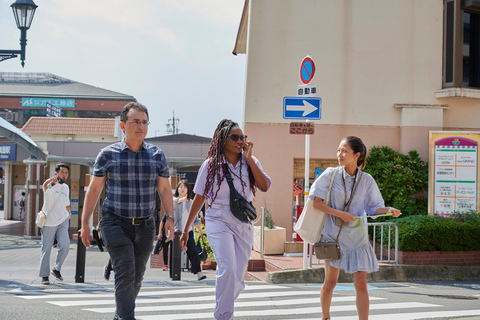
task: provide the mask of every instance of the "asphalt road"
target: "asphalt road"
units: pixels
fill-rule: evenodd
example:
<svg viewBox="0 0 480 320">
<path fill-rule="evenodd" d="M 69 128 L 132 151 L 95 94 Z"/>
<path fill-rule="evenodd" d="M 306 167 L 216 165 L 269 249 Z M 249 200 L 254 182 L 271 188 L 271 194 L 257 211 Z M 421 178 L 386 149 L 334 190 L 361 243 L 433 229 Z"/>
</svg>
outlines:
<svg viewBox="0 0 480 320">
<path fill-rule="evenodd" d="M 370 320 L 423 319 L 480 319 L 480 283 L 468 282 L 386 283 L 370 283 Z M 112 319 L 114 307 L 113 287 L 110 283 L 77 285 L 75 290 L 71 284 L 56 284 L 49 288 L 34 286 L 25 286 L 6 288 L 0 294 L 2 304 L 1 319 L 39 319 Z M 240 296 L 236 303 L 235 319 L 251 320 L 256 319 L 278 320 L 297 319 L 320 319 L 319 292 L 320 288 L 319 284 L 275 285 L 259 282 L 249 282 L 246 289 Z M 212 315 L 215 302 L 214 291 L 214 280 L 199 282 L 193 280 L 146 282 L 137 301 L 137 319 L 171 319 L 213 319 Z M 332 305 L 332 317 L 336 320 L 350 320 L 357 319 L 355 307 L 355 293 L 352 284 L 339 284 L 335 292 Z"/>
</svg>

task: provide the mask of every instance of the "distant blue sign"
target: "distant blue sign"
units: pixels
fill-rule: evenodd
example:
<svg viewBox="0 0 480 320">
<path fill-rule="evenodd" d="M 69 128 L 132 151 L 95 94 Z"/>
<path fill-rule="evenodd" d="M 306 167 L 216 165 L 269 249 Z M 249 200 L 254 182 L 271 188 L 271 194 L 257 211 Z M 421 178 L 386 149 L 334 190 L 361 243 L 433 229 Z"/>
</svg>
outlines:
<svg viewBox="0 0 480 320">
<path fill-rule="evenodd" d="M 16 161 L 16 147 L 17 145 L 13 143 L 8 143 L 6 144 L 0 144 L 0 161 Z"/>
<path fill-rule="evenodd" d="M 61 99 L 39 98 L 22 98 L 22 107 L 33 107 L 46 108 L 47 104 L 48 103 L 61 108 L 74 108 L 75 106 L 75 99 Z"/>
<path fill-rule="evenodd" d="M 315 97 L 284 97 L 283 104 L 283 119 L 296 119 L 303 120 L 301 119 L 320 120 L 321 118 L 321 105 L 322 101 L 321 98 Z"/>
<path fill-rule="evenodd" d="M 71 214 L 74 215 L 78 215 L 78 204 L 79 200 L 77 199 L 71 199 Z"/>
<path fill-rule="evenodd" d="M 325 171 L 319 168 L 316 168 L 315 173 L 315 180 Z"/>
</svg>

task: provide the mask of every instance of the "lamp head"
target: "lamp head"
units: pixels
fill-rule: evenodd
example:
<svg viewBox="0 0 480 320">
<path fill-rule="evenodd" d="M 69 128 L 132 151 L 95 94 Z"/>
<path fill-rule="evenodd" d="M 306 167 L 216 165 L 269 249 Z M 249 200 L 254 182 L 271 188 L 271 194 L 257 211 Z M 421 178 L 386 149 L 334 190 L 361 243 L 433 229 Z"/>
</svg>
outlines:
<svg viewBox="0 0 480 320">
<path fill-rule="evenodd" d="M 35 11 L 38 6 L 31 0 L 18 0 L 11 5 L 14 15 L 17 26 L 20 30 L 27 30 L 30 28 L 35 12 Z"/>
</svg>

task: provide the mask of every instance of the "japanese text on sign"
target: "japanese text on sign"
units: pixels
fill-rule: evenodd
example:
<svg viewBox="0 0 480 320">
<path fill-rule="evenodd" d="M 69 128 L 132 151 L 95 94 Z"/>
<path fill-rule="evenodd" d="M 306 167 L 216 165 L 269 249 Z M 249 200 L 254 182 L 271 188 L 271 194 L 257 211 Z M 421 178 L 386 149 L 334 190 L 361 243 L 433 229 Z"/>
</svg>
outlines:
<svg viewBox="0 0 480 320">
<path fill-rule="evenodd" d="M 290 134 L 304 134 L 313 135 L 314 133 L 314 123 L 308 122 L 291 122 L 290 125 Z"/>
<path fill-rule="evenodd" d="M 477 173 L 478 145 L 476 141 L 469 139 L 458 137 L 450 137 L 435 141 L 434 148 L 434 188 L 433 215 L 448 215 L 456 212 L 465 213 L 477 209 Z"/>
</svg>

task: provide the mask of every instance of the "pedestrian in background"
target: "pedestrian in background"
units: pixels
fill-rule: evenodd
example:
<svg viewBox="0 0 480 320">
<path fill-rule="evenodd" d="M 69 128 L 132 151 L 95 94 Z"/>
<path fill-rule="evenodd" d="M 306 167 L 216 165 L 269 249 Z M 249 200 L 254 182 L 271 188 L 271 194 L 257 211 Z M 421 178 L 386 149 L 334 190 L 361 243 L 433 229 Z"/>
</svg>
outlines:
<svg viewBox="0 0 480 320">
<path fill-rule="evenodd" d="M 19 220 L 22 220 L 22 212 L 23 214 L 25 219 L 25 205 L 26 193 L 24 192 L 22 192 L 21 195 L 16 201 L 19 206 Z"/>
<path fill-rule="evenodd" d="M 226 179 L 223 165 L 227 164 L 233 179 L 233 183 L 238 192 L 248 201 L 253 201 L 257 188 L 265 192 L 269 189 L 271 182 L 269 177 L 265 173 L 258 159 L 253 156 L 253 143 L 248 141 L 237 123 L 226 119 L 220 122 L 215 131 L 207 157 L 200 169 L 194 189 L 195 194 L 186 224 L 183 230 L 181 238 L 181 245 L 184 250 L 189 239 L 190 227 L 207 199 L 210 206 L 205 215 L 207 237 L 217 263 L 216 276 L 216 305 L 214 313 L 215 319 L 224 320 L 233 319 L 234 305 L 235 300 L 245 287 L 244 278 L 252 248 L 254 232 L 252 223 L 244 223 L 237 219 L 230 210 L 230 189 Z"/>
<path fill-rule="evenodd" d="M 161 235 L 162 239 L 162 252 L 164 264 L 163 269 L 163 271 L 167 271 L 169 266 L 169 247 L 171 247 L 172 241 L 172 240 L 167 241 L 167 239 L 171 238 L 170 235 L 167 235 L 164 227 L 167 219 L 167 215 L 164 215 L 160 224 L 159 230 L 159 238 Z"/>
<path fill-rule="evenodd" d="M 181 180 L 177 185 L 174 196 L 174 206 L 175 228 L 176 231 L 183 231 L 188 218 L 190 208 L 192 203 L 190 186 L 185 180 Z M 191 263 L 191 272 L 197 276 L 197 280 L 202 280 L 206 278 L 206 275 L 201 270 L 200 260 L 197 249 L 195 245 L 194 231 L 194 227 L 199 225 L 201 221 L 198 214 L 188 232 L 189 236 L 188 240 L 186 244 L 187 250 L 187 256 Z M 203 235 L 203 231 L 199 228 L 200 235 Z"/>
<path fill-rule="evenodd" d="M 40 268 L 39 275 L 42 279 L 42 284 L 48 285 L 50 272 L 58 281 L 63 281 L 60 271 L 69 251 L 70 242 L 69 231 L 70 209 L 69 190 L 69 186 L 65 183 L 69 174 L 69 166 L 63 163 L 56 166 L 54 177 L 48 179 L 43 183 L 44 197 L 44 202 L 43 206 L 44 210 L 48 215 L 45 225 L 41 230 L 41 249 Z M 51 251 L 56 238 L 58 250 L 54 268 L 50 271 L 50 259 Z"/>
<path fill-rule="evenodd" d="M 395 218 L 401 214 L 400 210 L 390 207 L 385 207 L 384 201 L 377 185 L 372 176 L 362 171 L 365 166 L 367 150 L 361 139 L 352 135 L 341 140 L 337 152 L 339 167 L 326 169 L 313 184 L 309 196 L 314 202 L 314 207 L 327 214 L 320 242 L 335 242 L 341 226 L 343 224 L 338 240 L 341 254 L 339 260 L 325 260 L 325 280 L 321 289 L 320 296 L 323 320 L 330 319 L 330 308 L 333 292 L 338 280 L 339 272 L 341 270 L 354 276 L 354 285 L 356 292 L 356 303 L 359 320 L 367 320 L 369 312 L 369 299 L 367 287 L 367 274 L 378 271 L 379 267 L 373 248 L 369 242 L 365 224 L 366 216 L 385 214 L 390 211 Z M 337 171 L 331 189 L 329 205 L 324 203 L 334 171 Z"/>
<path fill-rule="evenodd" d="M 100 151 L 94 166 L 93 176 L 85 196 L 82 220 L 82 241 L 86 247 L 90 247 L 91 238 L 89 221 L 104 185 L 106 184 L 106 197 L 103 203 L 100 225 L 105 246 L 110 256 L 115 276 L 115 295 L 116 309 L 114 319 L 123 320 L 134 320 L 135 302 L 141 287 L 146 265 L 152 251 L 155 234 L 155 218 L 156 212 L 155 193 L 158 192 L 167 215 L 166 229 L 170 231 L 172 237 L 174 233 L 173 201 L 169 178 L 169 170 L 166 158 L 161 149 L 144 141 L 148 131 L 149 119 L 147 107 L 133 101 L 126 105 L 121 112 L 120 127 L 125 132 L 125 137 L 123 141 L 108 146 Z"/>
</svg>

